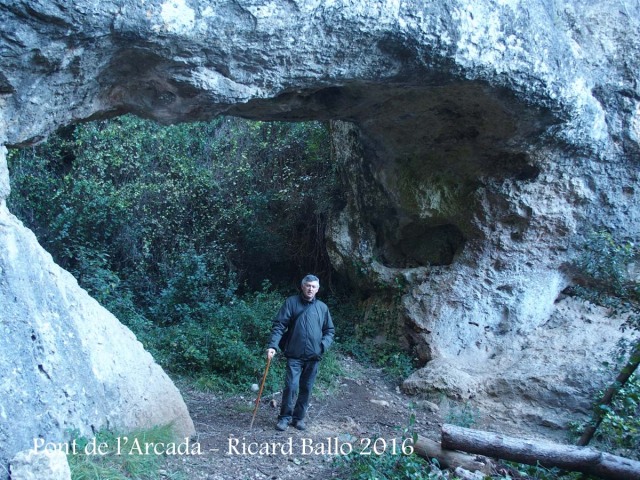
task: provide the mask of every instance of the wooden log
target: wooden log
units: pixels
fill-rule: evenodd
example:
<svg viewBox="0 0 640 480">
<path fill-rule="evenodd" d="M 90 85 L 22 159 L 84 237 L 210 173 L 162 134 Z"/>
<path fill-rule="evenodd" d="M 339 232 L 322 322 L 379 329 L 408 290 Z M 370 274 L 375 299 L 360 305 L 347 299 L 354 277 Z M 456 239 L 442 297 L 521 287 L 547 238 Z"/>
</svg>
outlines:
<svg viewBox="0 0 640 480">
<path fill-rule="evenodd" d="M 612 455 L 607 453 L 603 453 L 602 461 L 593 467 L 593 469 L 582 473 L 589 473 L 602 478 L 616 480 L 640 480 L 640 462 L 618 456 Z"/>
<path fill-rule="evenodd" d="M 469 429 L 453 425 L 445 424 L 442 428 L 442 444 L 444 448 L 476 453 L 507 460 L 514 460 L 522 463 L 533 464 L 539 463 L 544 466 L 556 466 L 568 470 L 573 470 L 576 466 L 593 465 L 601 461 L 601 452 L 592 449 L 568 445 L 563 445 L 537 440 L 527 440 L 505 436 L 500 434 Z"/>
<path fill-rule="evenodd" d="M 604 453 L 591 448 L 564 445 L 540 440 L 529 440 L 511 437 L 495 433 L 469 429 L 446 424 L 442 428 L 442 445 L 444 449 L 458 450 L 516 462 L 534 465 L 539 464 L 546 467 L 556 467 L 566 470 L 587 473 L 611 480 L 640 480 L 640 462 Z"/>
<path fill-rule="evenodd" d="M 461 467 L 472 472 L 479 471 L 486 475 L 491 475 L 492 463 L 487 459 L 481 458 L 475 455 L 471 455 L 455 451 L 442 449 L 440 443 L 425 437 L 418 436 L 417 440 L 414 444 L 414 452 L 419 456 L 429 461 L 433 459 L 437 460 L 438 464 L 441 468 L 452 468 Z"/>
</svg>

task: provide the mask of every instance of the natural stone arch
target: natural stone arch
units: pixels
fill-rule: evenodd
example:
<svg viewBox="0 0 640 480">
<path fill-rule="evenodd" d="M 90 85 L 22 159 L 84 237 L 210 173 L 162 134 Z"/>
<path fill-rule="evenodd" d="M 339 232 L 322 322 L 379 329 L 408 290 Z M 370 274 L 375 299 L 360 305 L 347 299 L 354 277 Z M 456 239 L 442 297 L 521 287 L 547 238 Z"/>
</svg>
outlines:
<svg viewBox="0 0 640 480">
<path fill-rule="evenodd" d="M 130 112 L 166 123 L 211 118 L 222 113 L 266 120 L 334 119 L 333 142 L 349 186 L 345 210 L 332 221 L 329 237 L 334 266 L 355 277 L 353 262 L 366 269 L 365 284 L 391 283 L 400 276 L 412 286 L 404 298 L 409 336 L 428 366 L 405 383 L 406 390 L 438 390 L 460 398 L 473 398 L 489 406 L 497 396 L 512 415 L 520 406 L 524 421 L 562 425 L 569 413 L 586 408 L 598 378 L 594 365 L 572 360 L 606 351 L 618 336 L 615 323 L 600 323 L 566 303 L 554 303 L 569 279 L 561 268 L 570 259 L 569 238 L 592 224 L 606 224 L 631 237 L 638 237 L 639 211 L 634 167 L 637 163 L 640 117 L 637 64 L 639 4 L 621 0 L 619 7 L 600 6 L 580 0 L 563 2 L 445 1 L 418 4 L 393 1 L 232 1 L 176 0 L 140 2 L 0 1 L 3 23 L 0 44 L 0 143 L 17 146 L 37 141 L 61 125 Z M 17 280 L 26 264 L 34 283 L 46 280 L 66 313 L 68 297 L 84 296 L 36 245 L 35 240 L 5 209 L 9 180 L 3 151 L 0 157 L 0 193 L 4 239 L 1 255 L 3 312 L 25 295 Z M 23 312 L 14 314 L 28 324 L 45 300 L 32 298 Z M 6 456 L 15 449 L 7 426 L 0 434 Z M 419 239 L 433 240 L 445 234 L 443 247 L 424 248 Z M 48 434 L 56 428 L 40 425 L 25 434 Z M 525 392 L 535 406 L 521 407 Z M 504 410 L 494 405 L 496 418 L 505 417 Z M 98 319 L 108 314 L 91 305 Z M 559 340 L 573 334 L 571 346 Z M 80 308 L 77 320 L 87 318 Z"/>
</svg>

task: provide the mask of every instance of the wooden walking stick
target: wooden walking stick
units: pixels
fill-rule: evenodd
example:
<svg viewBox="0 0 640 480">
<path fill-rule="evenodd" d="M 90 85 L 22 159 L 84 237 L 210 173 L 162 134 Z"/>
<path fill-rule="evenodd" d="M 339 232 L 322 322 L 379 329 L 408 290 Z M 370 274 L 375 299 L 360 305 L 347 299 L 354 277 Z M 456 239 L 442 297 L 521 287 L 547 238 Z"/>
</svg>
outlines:
<svg viewBox="0 0 640 480">
<path fill-rule="evenodd" d="M 250 430 L 251 430 L 253 425 L 258 408 L 261 395 L 263 390 L 270 364 L 272 358 L 268 356 L 267 359 L 267 363 L 262 380 L 261 384 L 256 401 L 256 404 L 254 409 L 252 418 L 250 426 Z"/>
</svg>

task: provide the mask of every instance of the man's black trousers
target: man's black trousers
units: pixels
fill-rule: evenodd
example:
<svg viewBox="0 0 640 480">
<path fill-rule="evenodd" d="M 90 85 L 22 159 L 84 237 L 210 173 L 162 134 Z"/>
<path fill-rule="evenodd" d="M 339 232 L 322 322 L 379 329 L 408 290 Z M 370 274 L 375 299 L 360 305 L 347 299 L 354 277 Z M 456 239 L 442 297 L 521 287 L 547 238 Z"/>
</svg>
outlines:
<svg viewBox="0 0 640 480">
<path fill-rule="evenodd" d="M 290 423 L 294 423 L 305 418 L 312 389 L 314 384 L 318 369 L 319 360 L 303 360 L 288 358 L 286 370 L 285 385 L 283 392 L 281 410 L 278 419 L 284 419 Z"/>
</svg>

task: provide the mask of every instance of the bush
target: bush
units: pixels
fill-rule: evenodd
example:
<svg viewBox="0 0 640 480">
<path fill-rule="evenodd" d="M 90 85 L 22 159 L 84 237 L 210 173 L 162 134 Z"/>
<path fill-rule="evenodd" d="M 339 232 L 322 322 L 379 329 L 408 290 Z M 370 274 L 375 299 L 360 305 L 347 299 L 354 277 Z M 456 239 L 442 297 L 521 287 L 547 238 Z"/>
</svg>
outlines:
<svg viewBox="0 0 640 480">
<path fill-rule="evenodd" d="M 144 455 L 144 447 L 145 443 L 166 445 L 174 440 L 171 426 L 160 426 L 148 430 L 144 430 L 123 434 L 118 434 L 108 430 L 103 430 L 97 433 L 95 438 L 76 437 L 70 443 L 68 457 L 72 480 L 123 480 L 133 478 L 141 480 L 153 480 L 159 478 L 159 471 L 164 462 L 164 456 L 154 454 Z M 135 445 L 139 445 L 143 448 L 141 454 Z M 100 447 L 100 454 L 94 450 Z"/>
<path fill-rule="evenodd" d="M 220 118 L 208 123 L 185 124 L 165 127 L 127 115 L 111 120 L 89 123 L 65 129 L 45 143 L 31 149 L 12 150 L 7 158 L 12 174 L 12 193 L 8 200 L 10 207 L 34 232 L 59 265 L 71 271 L 80 281 L 95 265 L 118 276 L 135 295 L 133 299 L 142 308 L 152 308 L 160 295 L 175 297 L 177 286 L 172 274 L 186 266 L 184 256 L 198 255 L 209 277 L 209 294 L 222 301 L 239 286 L 257 290 L 265 277 L 276 283 L 286 283 L 309 271 L 325 274 L 330 269 L 322 235 L 327 218 L 336 197 L 336 179 L 331 159 L 327 127 L 320 123 L 269 123 Z M 85 286 L 96 296 L 111 286 L 108 278 Z M 150 316 L 169 313 L 149 311 Z"/>
<path fill-rule="evenodd" d="M 442 479 L 446 478 L 439 468 L 430 468 L 432 464 L 414 454 L 410 455 L 394 454 L 387 452 L 381 455 L 362 455 L 361 452 L 355 452 L 340 458 L 339 468 L 348 473 L 348 478 L 355 480 L 409 480 Z"/>
<path fill-rule="evenodd" d="M 246 390 L 251 384 L 259 381 L 265 368 L 266 356 L 266 347 L 271 329 L 272 319 L 280 307 L 283 300 L 281 295 L 271 290 L 267 283 L 262 291 L 232 298 L 226 305 L 210 305 L 202 310 L 202 314 L 165 327 L 156 327 L 154 333 L 156 339 L 152 350 L 158 360 L 172 372 L 191 377 L 203 388 L 219 392 L 231 393 Z"/>
<path fill-rule="evenodd" d="M 168 371 L 210 379 L 205 383 L 237 388 L 255 379 L 264 368 L 265 337 L 282 297 L 260 288 L 264 278 L 283 285 L 311 270 L 327 272 L 329 268 L 322 236 L 335 192 L 335 181 L 326 126 L 320 123 L 269 123 L 220 118 L 213 121 L 164 127 L 128 115 L 114 119 L 66 128 L 35 148 L 11 151 L 8 158 L 12 179 L 12 193 L 8 200 L 11 210 L 31 228 L 58 264 L 72 272 L 84 288 L 125 323 Z"/>
<path fill-rule="evenodd" d="M 377 299 L 360 302 L 353 298 L 337 298 L 332 300 L 331 311 L 336 319 L 336 329 L 341 351 L 363 362 L 372 363 L 376 366 L 382 368 L 384 373 L 393 381 L 397 382 L 403 380 L 411 374 L 415 368 L 414 360 L 401 344 L 401 322 L 399 310 L 399 296 L 394 296 L 388 300 L 383 297 Z"/>
<path fill-rule="evenodd" d="M 617 240 L 610 231 L 604 229 L 588 235 L 585 242 L 580 245 L 581 253 L 574 263 L 576 274 L 576 284 L 568 292 L 608 308 L 611 315 L 626 319 L 622 329 L 630 328 L 640 332 L 640 283 L 629 272 L 629 268 L 640 259 L 640 252 L 633 242 Z M 640 411 L 638 375 L 634 373 L 640 363 L 640 342 L 630 339 L 621 346 L 622 353 L 620 358 L 630 358 L 623 367 L 614 359 L 610 364 L 619 367 L 619 373 L 615 384 L 611 385 L 600 397 L 596 403 L 592 422 L 584 426 L 579 443 L 583 445 L 590 441 L 592 434 L 596 433 L 595 439 L 607 449 L 621 450 L 627 454 L 639 458 L 640 436 Z"/>
<path fill-rule="evenodd" d="M 596 435 L 596 440 L 608 450 L 629 458 L 640 460 L 640 379 L 636 373 L 617 393 L 612 405 L 603 407 L 603 418 Z"/>
<path fill-rule="evenodd" d="M 446 478 L 440 469 L 434 463 L 430 463 L 414 454 L 413 445 L 417 439 L 417 434 L 414 430 L 415 416 L 411 415 L 407 425 L 402 428 L 398 427 L 399 437 L 395 441 L 391 439 L 379 439 L 383 442 L 379 446 L 374 438 L 369 445 L 360 445 L 347 455 L 339 457 L 336 461 L 337 468 L 351 479 L 366 480 L 400 480 L 441 479 Z"/>
</svg>

